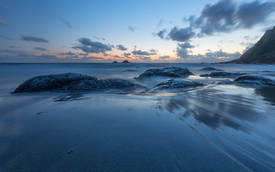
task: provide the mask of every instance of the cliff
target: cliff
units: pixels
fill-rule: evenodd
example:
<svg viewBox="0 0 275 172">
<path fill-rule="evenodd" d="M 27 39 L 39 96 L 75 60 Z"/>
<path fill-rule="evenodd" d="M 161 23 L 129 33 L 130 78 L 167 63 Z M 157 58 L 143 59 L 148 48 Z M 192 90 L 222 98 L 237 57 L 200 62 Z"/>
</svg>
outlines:
<svg viewBox="0 0 275 172">
<path fill-rule="evenodd" d="M 272 28 L 274 29 L 268 30 L 265 33 L 257 43 L 240 57 L 236 62 L 236 63 L 245 64 L 275 64 L 275 27 Z"/>
</svg>

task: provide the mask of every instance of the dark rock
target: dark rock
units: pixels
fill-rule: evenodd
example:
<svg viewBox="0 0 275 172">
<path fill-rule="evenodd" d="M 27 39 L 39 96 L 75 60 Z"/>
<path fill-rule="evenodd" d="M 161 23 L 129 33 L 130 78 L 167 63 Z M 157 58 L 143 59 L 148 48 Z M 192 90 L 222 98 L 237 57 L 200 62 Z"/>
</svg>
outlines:
<svg viewBox="0 0 275 172">
<path fill-rule="evenodd" d="M 224 70 L 214 68 L 212 67 L 205 67 L 202 69 L 199 70 L 202 71 L 222 71 Z"/>
<path fill-rule="evenodd" d="M 119 63 L 116 61 L 112 62 L 115 63 Z"/>
<path fill-rule="evenodd" d="M 131 63 L 127 60 L 125 60 L 121 63 Z"/>
<path fill-rule="evenodd" d="M 265 33 L 257 43 L 251 48 L 242 55 L 237 61 L 237 63 L 246 64 L 275 64 L 275 27 L 272 28 L 274 29 L 267 30 Z"/>
<path fill-rule="evenodd" d="M 233 81 L 229 80 L 231 79 L 226 79 L 224 80 L 218 81 L 214 84 L 221 85 L 233 84 Z"/>
<path fill-rule="evenodd" d="M 153 89 L 170 89 L 187 88 L 200 86 L 204 86 L 202 85 L 204 84 L 195 82 L 182 79 L 169 79 L 167 80 L 166 80 L 156 85 Z"/>
<path fill-rule="evenodd" d="M 212 72 L 209 74 L 201 74 L 200 77 L 214 77 L 229 78 L 235 78 L 239 76 L 246 74 L 244 73 L 237 73 L 223 72 Z"/>
<path fill-rule="evenodd" d="M 94 77 L 81 74 L 71 73 L 64 73 L 66 74 L 47 75 L 39 76 L 29 79 L 21 84 L 13 93 L 31 92 L 54 91 L 70 92 L 85 91 L 99 91 L 109 89 L 117 89 L 130 88 L 135 86 L 136 85 L 132 82 L 128 80 L 122 79 L 110 79 L 98 80 L 98 79 Z"/>
<path fill-rule="evenodd" d="M 187 68 L 173 67 L 166 67 L 164 68 L 148 69 L 137 78 L 141 79 L 145 79 L 149 77 L 159 76 L 172 77 L 188 77 L 189 75 L 193 75 Z"/>
<path fill-rule="evenodd" d="M 258 75 L 255 75 L 249 74 L 247 75 L 243 75 L 238 77 L 233 80 L 234 83 L 242 85 L 252 86 L 269 87 L 274 87 L 275 85 L 275 81 L 267 77 L 262 76 Z"/>
</svg>

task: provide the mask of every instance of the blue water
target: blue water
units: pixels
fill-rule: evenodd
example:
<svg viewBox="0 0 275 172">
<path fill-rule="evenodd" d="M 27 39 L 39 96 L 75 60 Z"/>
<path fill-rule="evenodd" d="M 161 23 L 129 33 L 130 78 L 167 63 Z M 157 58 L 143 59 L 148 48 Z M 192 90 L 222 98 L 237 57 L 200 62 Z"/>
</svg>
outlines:
<svg viewBox="0 0 275 172">
<path fill-rule="evenodd" d="M 230 72 L 256 73 L 275 80 L 275 68 L 271 65 L 201 64 L 0 64 L 0 171 L 252 171 L 275 171 L 275 88 L 255 88 L 230 85 L 210 85 L 221 78 L 200 78 L 199 74 L 211 72 L 199 71 L 203 67 L 210 66 Z M 175 66 L 188 68 L 196 76 L 191 76 L 186 79 L 202 82 L 209 85 L 195 90 L 171 92 L 148 93 L 140 94 L 91 93 L 72 95 L 64 93 L 27 93 L 14 95 L 10 94 L 16 87 L 28 78 L 39 75 L 72 72 L 87 74 L 99 78 L 123 78 L 144 85 L 149 88 L 160 82 L 161 78 L 154 79 L 147 81 L 137 81 L 133 79 L 148 68 Z M 64 97 L 70 97 L 65 101 L 57 101 Z"/>
</svg>

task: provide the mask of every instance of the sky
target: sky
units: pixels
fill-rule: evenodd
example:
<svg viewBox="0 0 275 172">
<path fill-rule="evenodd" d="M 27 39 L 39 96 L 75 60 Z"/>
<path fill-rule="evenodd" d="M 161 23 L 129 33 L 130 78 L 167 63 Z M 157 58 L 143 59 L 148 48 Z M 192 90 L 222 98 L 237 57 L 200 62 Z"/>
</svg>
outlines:
<svg viewBox="0 0 275 172">
<path fill-rule="evenodd" d="M 258 41 L 267 29 L 275 27 L 275 0 L 194 0 L 190 1 L 182 0 L 140 0 L 136 1 L 126 0 L 83 0 L 79 1 L 73 0 L 0 0 L 0 63 L 110 63 L 115 60 L 119 62 L 126 60 L 135 63 L 199 63 L 203 62 L 208 63 L 234 60 L 238 58 Z"/>
</svg>

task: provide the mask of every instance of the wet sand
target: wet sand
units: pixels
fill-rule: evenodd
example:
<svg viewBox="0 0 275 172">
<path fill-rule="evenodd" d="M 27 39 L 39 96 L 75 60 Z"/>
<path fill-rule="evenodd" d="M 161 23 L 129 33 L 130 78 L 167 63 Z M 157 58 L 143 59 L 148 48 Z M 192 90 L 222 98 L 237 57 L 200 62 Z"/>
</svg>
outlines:
<svg viewBox="0 0 275 172">
<path fill-rule="evenodd" d="M 10 81 L 11 87 L 1 87 L 0 106 L 0 171 L 275 171 L 275 164 L 275 105 L 274 88 L 263 88 L 259 89 L 229 85 L 211 85 L 194 90 L 175 92 L 167 92 L 136 94 L 131 94 L 81 93 L 70 94 L 60 93 L 36 93 L 10 94 L 19 81 L 14 84 Z M 193 80 L 201 80 L 195 76 Z"/>
</svg>

